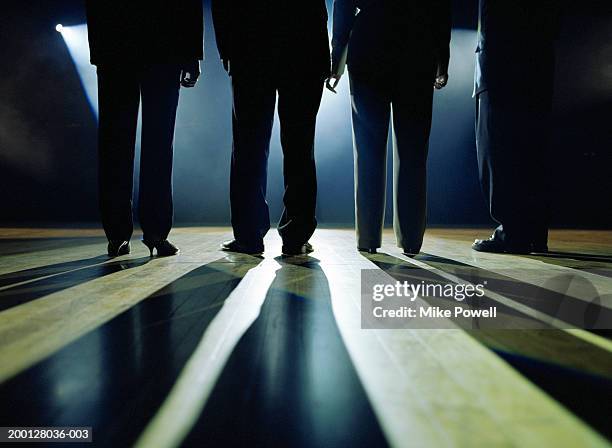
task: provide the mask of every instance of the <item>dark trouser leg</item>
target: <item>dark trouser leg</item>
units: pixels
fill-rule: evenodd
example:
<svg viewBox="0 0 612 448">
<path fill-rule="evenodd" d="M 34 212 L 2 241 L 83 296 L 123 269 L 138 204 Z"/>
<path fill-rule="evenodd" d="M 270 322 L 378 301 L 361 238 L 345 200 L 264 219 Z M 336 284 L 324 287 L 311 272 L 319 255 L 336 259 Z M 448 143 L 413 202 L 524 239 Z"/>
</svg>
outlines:
<svg viewBox="0 0 612 448">
<path fill-rule="evenodd" d="M 269 211 L 266 199 L 267 175 L 267 167 L 270 141 L 273 124 L 276 99 L 276 89 L 269 79 L 263 76 L 255 76 L 251 78 L 234 76 L 232 80 L 233 96 L 233 145 L 230 182 L 230 195 L 232 223 L 235 238 L 241 243 L 251 245 L 260 245 L 270 226 Z"/>
<path fill-rule="evenodd" d="M 351 75 L 350 79 L 351 87 L 354 155 L 356 228 L 358 247 L 363 248 L 379 248 L 381 244 L 384 221 L 386 194 L 386 172 L 387 148 L 390 114 L 390 97 L 377 88 L 377 84 Z"/>
<path fill-rule="evenodd" d="M 535 245 L 535 249 L 539 250 L 547 246 L 549 221 L 550 217 L 549 186 L 547 163 L 550 134 L 550 126 L 552 106 L 552 91 L 548 92 L 544 90 L 540 95 L 531 95 L 528 104 L 528 113 L 525 119 L 524 136 L 530 142 L 526 146 L 528 163 L 523 165 L 526 170 L 527 183 L 526 188 L 531 192 L 528 196 L 528 209 L 527 213 L 530 218 L 526 220 L 529 230 L 529 238 Z"/>
<path fill-rule="evenodd" d="M 310 78 L 298 79 L 288 79 L 282 82 L 279 88 L 279 115 L 281 127 L 281 141 L 283 152 L 284 183 L 285 189 L 283 201 L 285 206 L 278 228 L 280 234 L 285 244 L 293 244 L 300 245 L 306 243 L 313 234 L 317 224 L 315 216 L 317 189 L 316 169 L 314 154 L 314 147 L 316 119 L 320 104 L 323 90 L 323 81 L 317 75 Z"/>
<path fill-rule="evenodd" d="M 156 65 L 145 67 L 142 79 L 142 136 L 140 170 L 139 215 L 144 238 L 153 241 L 166 239 L 171 229 L 173 220 L 172 183 L 173 145 L 175 123 L 179 94 L 179 86 L 180 70 L 177 65 L 170 64 Z"/>
<path fill-rule="evenodd" d="M 433 90 L 431 80 L 425 79 L 408 81 L 403 85 L 398 87 L 392 98 L 393 114 L 394 179 L 394 228 L 398 246 L 415 253 L 421 248 L 426 225 L 427 158 L 432 115 Z"/>
<path fill-rule="evenodd" d="M 507 96 L 500 97 L 486 90 L 477 96 L 477 119 L 476 132 L 477 152 L 481 185 L 489 206 L 491 217 L 500 224 L 496 232 L 497 237 L 510 244 L 517 244 L 537 242 L 545 244 L 547 236 L 547 223 L 548 209 L 545 188 L 545 163 L 548 132 L 548 115 L 546 108 L 527 98 L 520 99 Z"/>
<path fill-rule="evenodd" d="M 98 140 L 99 165 L 99 203 L 103 226 L 108 240 L 129 240 L 133 230 L 132 203 L 134 156 L 140 94 L 138 75 L 132 73 L 126 77 L 126 71 L 134 71 L 123 67 L 106 66 L 98 68 L 99 122 Z"/>
</svg>

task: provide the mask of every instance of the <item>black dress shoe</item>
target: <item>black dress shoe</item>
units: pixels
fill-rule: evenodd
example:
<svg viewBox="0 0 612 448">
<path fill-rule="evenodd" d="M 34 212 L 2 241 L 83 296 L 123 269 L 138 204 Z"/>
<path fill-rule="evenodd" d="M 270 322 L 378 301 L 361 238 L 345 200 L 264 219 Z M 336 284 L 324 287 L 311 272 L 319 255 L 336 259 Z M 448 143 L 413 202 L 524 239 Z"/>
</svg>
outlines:
<svg viewBox="0 0 612 448">
<path fill-rule="evenodd" d="M 511 243 L 505 242 L 498 238 L 494 236 L 484 240 L 477 239 L 472 245 L 473 250 L 481 252 L 506 254 L 529 254 L 532 250 L 533 245 L 530 243 Z"/>
<path fill-rule="evenodd" d="M 259 245 L 249 245 L 241 243 L 234 239 L 226 242 L 222 243 L 221 248 L 224 251 L 240 253 L 251 255 L 259 255 L 263 254 L 264 250 L 263 244 Z"/>
<path fill-rule="evenodd" d="M 167 256 L 172 256 L 176 255 L 180 253 L 180 249 L 176 246 L 167 240 L 148 240 L 143 238 L 142 242 L 148 248 L 150 252 L 150 256 L 154 256 L 153 255 L 154 248 L 157 252 L 157 255 L 162 257 Z"/>
<path fill-rule="evenodd" d="M 403 255 L 404 255 L 410 258 L 414 258 L 415 256 L 419 254 L 420 250 L 413 249 L 407 248 L 403 248 L 402 251 Z"/>
<path fill-rule="evenodd" d="M 299 245 L 287 244 L 283 244 L 282 249 L 282 254 L 288 256 L 295 256 L 308 254 L 313 252 L 314 250 L 313 246 L 307 242 L 306 243 Z"/>
<path fill-rule="evenodd" d="M 108 242 L 107 251 L 109 257 L 115 257 L 123 255 L 126 255 L 130 253 L 130 245 L 129 241 L 122 241 L 112 240 Z"/>
<path fill-rule="evenodd" d="M 364 252 L 370 254 L 376 254 L 377 252 L 377 248 L 370 248 L 358 247 L 358 251 L 360 252 Z"/>
</svg>

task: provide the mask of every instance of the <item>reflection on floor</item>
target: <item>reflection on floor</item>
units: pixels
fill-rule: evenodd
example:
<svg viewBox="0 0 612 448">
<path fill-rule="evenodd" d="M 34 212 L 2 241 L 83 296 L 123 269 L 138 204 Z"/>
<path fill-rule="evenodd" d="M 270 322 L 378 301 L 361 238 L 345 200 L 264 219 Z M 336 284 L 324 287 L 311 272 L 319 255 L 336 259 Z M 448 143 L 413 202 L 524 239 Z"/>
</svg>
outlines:
<svg viewBox="0 0 612 448">
<path fill-rule="evenodd" d="M 472 253 L 468 244 L 484 232 L 471 230 L 430 230 L 421 254 L 412 260 L 400 254 L 389 231 L 379 255 L 363 255 L 356 252 L 352 230 L 318 230 L 312 241 L 316 250 L 312 257 L 280 257 L 280 240 L 273 231 L 267 238 L 264 258 L 218 252 L 218 244 L 232 235 L 227 228 L 186 228 L 174 230 L 173 239 L 183 251 L 177 258 L 148 258 L 146 248 L 134 240 L 132 254 L 109 261 L 101 233 L 90 230 L 1 229 L 0 239 L 0 426 L 92 426 L 95 446 L 331 446 L 467 446 L 609 446 L 612 385 L 612 343 L 609 331 L 577 329 L 588 314 L 606 320 L 612 312 L 612 232 L 553 231 L 550 254 L 535 257 Z M 539 323 L 539 327 L 510 330 L 465 328 L 443 329 L 362 330 L 361 325 L 360 271 L 377 269 L 396 279 L 438 279 L 445 282 L 471 282 L 476 277 L 495 281 L 499 287 L 486 296 L 515 320 Z"/>
</svg>

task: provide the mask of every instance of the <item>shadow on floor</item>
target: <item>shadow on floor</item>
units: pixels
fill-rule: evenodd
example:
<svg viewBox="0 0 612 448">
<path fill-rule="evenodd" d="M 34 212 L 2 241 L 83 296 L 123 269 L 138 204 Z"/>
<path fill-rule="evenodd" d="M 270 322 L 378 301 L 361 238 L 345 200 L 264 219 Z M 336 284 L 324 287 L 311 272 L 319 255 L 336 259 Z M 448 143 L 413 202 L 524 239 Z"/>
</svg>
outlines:
<svg viewBox="0 0 612 448">
<path fill-rule="evenodd" d="M 109 257 L 101 256 L 92 258 L 46 266 L 0 276 L 0 284 L 8 284 L 0 292 L 0 312 L 5 310 L 78 285 L 125 270 L 142 266 L 150 261 L 150 257 L 104 262 Z"/>
<path fill-rule="evenodd" d="M 279 269 L 267 295 L 258 318 L 240 340 L 217 382 L 197 423 L 185 442 L 185 446 L 235 446 L 364 447 L 383 447 L 387 443 L 345 346 L 334 318 L 328 281 L 317 260 L 310 257 L 278 258 Z"/>
<path fill-rule="evenodd" d="M 229 263 L 224 259 L 199 267 L 171 283 L 105 324 L 78 339 L 53 355 L 0 386 L 0 421 L 9 426 L 93 426 L 93 436 L 97 446 L 131 446 L 163 402 L 199 343 L 204 332 L 229 296 L 249 270 L 257 266 L 262 260 L 253 258 L 245 263 Z"/>
<path fill-rule="evenodd" d="M 40 277 L 44 277 L 57 274 L 65 273 L 65 272 L 92 266 L 97 265 L 109 260 L 109 257 L 105 255 L 100 255 L 98 256 L 84 259 L 74 260 L 17 271 L 0 275 L 0 288 L 32 280 Z"/>
<path fill-rule="evenodd" d="M 88 236 L 86 237 L 62 237 L 28 238 L 8 238 L 4 239 L 0 238 L 0 255 L 3 256 L 23 254 L 34 251 L 44 251 L 60 249 L 69 249 L 87 245 L 100 244 L 101 250 L 105 250 L 106 241 L 106 237 Z"/>
<path fill-rule="evenodd" d="M 466 329 L 466 333 L 493 351 L 528 379 L 608 438 L 612 438 L 612 429 L 609 424 L 609 416 L 612 411 L 612 402 L 605 397 L 612 396 L 612 368 L 609 351 L 587 342 L 565 331 L 551 328 L 547 329 L 517 329 L 513 330 L 479 329 Z M 429 254 L 420 254 L 417 259 L 440 270 L 470 281 L 494 277 L 496 274 L 455 261 Z M 385 254 L 374 256 L 365 256 L 392 277 L 402 281 L 411 279 L 429 278 L 430 274 L 423 276 L 415 273 L 423 270 L 408 261 Z M 514 300 L 526 302 L 520 298 L 525 294 L 533 294 L 542 297 L 536 286 L 535 289 L 522 290 L 521 294 L 501 294 Z M 519 282 L 512 280 L 511 284 L 518 286 Z"/>
<path fill-rule="evenodd" d="M 602 302 L 607 302 L 610 297 L 601 295 L 595 286 L 584 276 L 577 272 L 567 272 L 550 278 L 541 286 L 526 283 L 509 276 L 431 254 L 423 253 L 415 259 L 474 284 L 485 284 L 487 289 L 544 314 L 552 319 L 559 319 L 567 324 L 569 328 L 583 328 L 593 330 L 607 330 L 612 329 L 612 309 L 602 306 Z M 576 292 L 580 293 L 580 299 L 573 296 Z"/>
<path fill-rule="evenodd" d="M 571 259 L 579 261 L 589 261 L 607 263 L 612 263 L 612 255 L 600 255 L 584 253 L 565 252 L 557 251 L 550 251 L 545 253 L 539 253 L 533 256 L 539 258 L 552 258 Z"/>
<path fill-rule="evenodd" d="M 609 278 L 612 278 L 612 257 L 605 257 L 565 253 L 555 252 L 557 253 L 539 254 L 524 256 L 544 263 L 556 266 L 560 266 Z"/>
</svg>

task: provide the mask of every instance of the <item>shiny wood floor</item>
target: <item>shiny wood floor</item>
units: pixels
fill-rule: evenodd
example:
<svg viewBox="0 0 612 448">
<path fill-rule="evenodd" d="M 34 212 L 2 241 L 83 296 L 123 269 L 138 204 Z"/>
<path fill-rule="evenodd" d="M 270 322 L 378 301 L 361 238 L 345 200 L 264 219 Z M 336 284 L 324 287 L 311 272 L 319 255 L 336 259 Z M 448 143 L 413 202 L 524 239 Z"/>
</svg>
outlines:
<svg viewBox="0 0 612 448">
<path fill-rule="evenodd" d="M 267 238 L 264 258 L 218 252 L 219 243 L 232 236 L 228 228 L 183 228 L 174 230 L 171 239 L 183 249 L 179 257 L 151 258 L 135 237 L 131 255 L 109 260 L 104 254 L 106 242 L 98 230 L 60 229 L 0 229 L 0 426 L 93 426 L 95 446 L 172 447 L 176 446 L 423 447 L 552 447 L 609 446 L 611 441 L 612 345 L 609 331 L 570 329 L 573 310 L 598 298 L 599 313 L 612 313 L 612 231 L 554 231 L 551 237 L 551 253 L 545 256 L 518 256 L 475 253 L 469 249 L 472 239 L 488 234 L 482 230 L 434 229 L 428 232 L 422 253 L 413 260 L 402 256 L 388 231 L 380 254 L 364 256 L 356 251 L 353 231 L 319 229 L 312 241 L 316 250 L 311 257 L 280 258 L 280 240 L 273 231 Z M 492 295 L 492 300 L 530 319 L 542 319 L 549 310 L 548 305 L 563 296 L 569 311 L 542 330 L 361 330 L 360 299 L 360 270 L 381 269 L 393 277 L 422 272 L 453 282 L 469 281 L 473 273 L 503 280 L 510 287 Z"/>
</svg>

